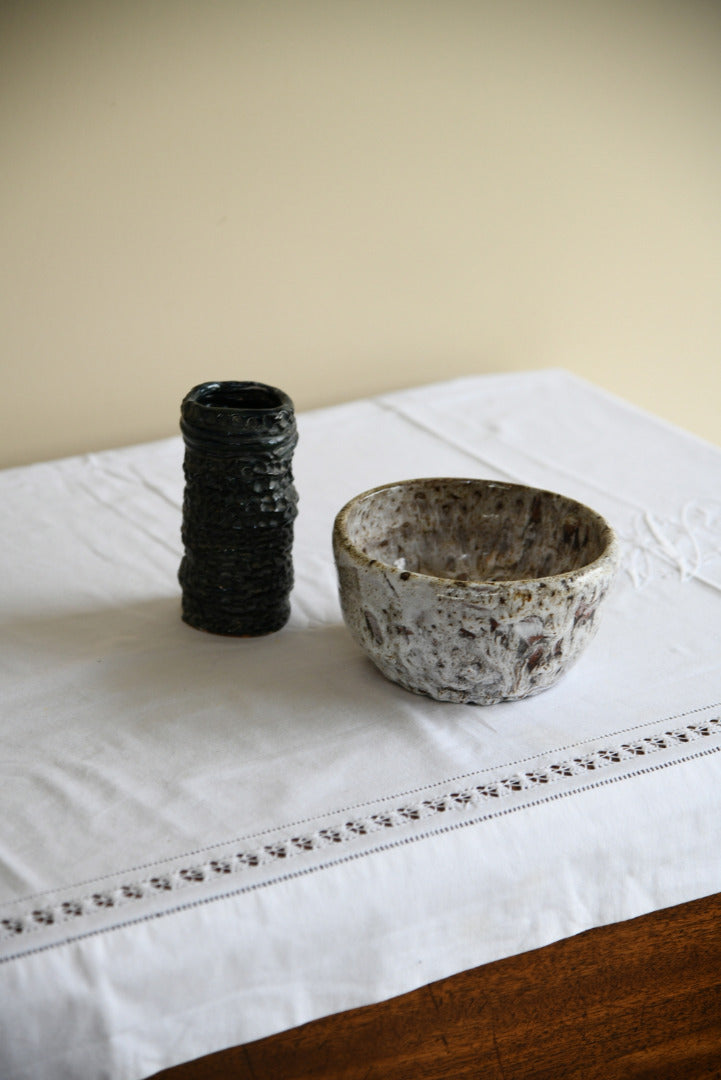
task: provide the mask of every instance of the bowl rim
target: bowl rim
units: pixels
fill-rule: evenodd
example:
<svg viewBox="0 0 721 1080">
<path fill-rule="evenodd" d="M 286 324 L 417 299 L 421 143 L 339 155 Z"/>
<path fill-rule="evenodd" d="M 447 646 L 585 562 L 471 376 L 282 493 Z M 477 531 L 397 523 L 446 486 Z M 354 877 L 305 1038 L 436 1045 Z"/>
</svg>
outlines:
<svg viewBox="0 0 721 1080">
<path fill-rule="evenodd" d="M 416 477 L 377 485 L 355 495 L 342 506 L 335 516 L 332 533 L 333 545 L 336 563 L 340 547 L 357 563 L 367 568 L 375 566 L 405 582 L 413 579 L 448 587 L 474 588 L 478 587 L 499 589 L 518 586 L 531 587 L 563 580 L 577 580 L 610 565 L 615 571 L 620 560 L 620 549 L 617 534 L 606 518 L 590 506 L 560 492 L 515 482 L 479 477 Z M 395 488 L 444 483 L 470 484 L 529 492 L 562 500 L 594 518 L 600 524 L 605 542 L 602 550 L 596 558 L 576 568 L 550 575 L 527 577 L 516 577 L 499 580 L 491 578 L 460 578 L 444 577 L 401 569 L 380 559 L 367 555 L 348 537 L 347 526 L 348 517 L 358 504 L 380 493 Z"/>
</svg>

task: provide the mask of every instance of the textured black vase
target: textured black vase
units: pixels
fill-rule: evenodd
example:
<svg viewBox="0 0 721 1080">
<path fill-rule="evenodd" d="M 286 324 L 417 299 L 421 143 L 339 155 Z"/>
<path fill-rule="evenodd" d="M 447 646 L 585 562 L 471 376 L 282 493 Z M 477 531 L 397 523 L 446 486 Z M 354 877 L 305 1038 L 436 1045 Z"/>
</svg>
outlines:
<svg viewBox="0 0 721 1080">
<path fill-rule="evenodd" d="M 182 616 L 188 624 L 210 632 L 229 635 L 262 635 L 281 629 L 290 615 L 289 598 L 293 583 L 292 544 L 298 497 L 293 483 L 292 457 L 297 441 L 293 402 L 282 390 L 256 382 L 209 382 L 197 386 L 186 395 L 181 406 L 181 428 L 185 444 L 184 474 L 185 478 L 182 536 L 185 551 L 178 574 L 182 590 Z"/>
</svg>

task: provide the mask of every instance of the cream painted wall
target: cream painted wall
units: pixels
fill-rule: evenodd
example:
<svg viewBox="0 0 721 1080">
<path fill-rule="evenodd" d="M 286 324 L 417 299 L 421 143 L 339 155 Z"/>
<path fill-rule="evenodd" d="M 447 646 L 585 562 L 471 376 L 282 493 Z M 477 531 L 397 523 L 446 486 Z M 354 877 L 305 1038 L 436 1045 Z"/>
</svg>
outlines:
<svg viewBox="0 0 721 1080">
<path fill-rule="evenodd" d="M 3 4 L 0 16 L 0 366 L 0 464 L 7 465 L 174 434 L 181 397 L 194 383 L 213 378 L 255 378 L 284 387 L 301 409 L 465 373 L 563 366 L 711 440 L 721 442 L 721 8 L 715 2 L 581 0 L 279 1 L 208 0 L 31 1 Z"/>
</svg>

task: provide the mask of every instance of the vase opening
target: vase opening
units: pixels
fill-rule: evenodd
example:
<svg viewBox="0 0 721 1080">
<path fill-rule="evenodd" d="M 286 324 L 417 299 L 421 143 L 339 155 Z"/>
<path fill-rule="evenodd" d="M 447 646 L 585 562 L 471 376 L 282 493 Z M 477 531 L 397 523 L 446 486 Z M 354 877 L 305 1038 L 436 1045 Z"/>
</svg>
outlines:
<svg viewBox="0 0 721 1080">
<path fill-rule="evenodd" d="M 197 398 L 198 404 L 219 408 L 250 410 L 257 410 L 280 409 L 283 404 L 280 394 L 265 386 L 249 384 L 220 383 L 207 386 Z"/>
</svg>

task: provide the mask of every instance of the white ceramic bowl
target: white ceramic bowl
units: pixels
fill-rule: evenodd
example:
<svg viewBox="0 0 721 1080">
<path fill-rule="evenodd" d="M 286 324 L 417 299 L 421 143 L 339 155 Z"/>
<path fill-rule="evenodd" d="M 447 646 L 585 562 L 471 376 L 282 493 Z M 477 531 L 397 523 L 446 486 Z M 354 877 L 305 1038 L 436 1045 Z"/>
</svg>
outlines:
<svg viewBox="0 0 721 1080">
<path fill-rule="evenodd" d="M 599 607 L 618 568 L 618 545 L 614 532 L 602 517 L 582 504 L 558 494 L 523 486 L 477 479 L 442 478 L 408 480 L 379 487 L 354 497 L 337 515 L 332 535 L 343 615 L 350 632 L 385 676 L 411 691 L 445 701 L 486 704 L 526 697 L 552 686 L 581 654 L 595 632 Z"/>
</svg>

